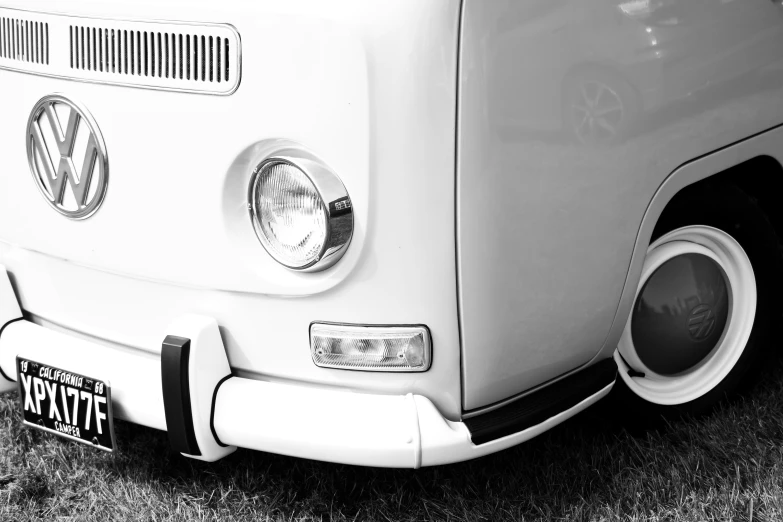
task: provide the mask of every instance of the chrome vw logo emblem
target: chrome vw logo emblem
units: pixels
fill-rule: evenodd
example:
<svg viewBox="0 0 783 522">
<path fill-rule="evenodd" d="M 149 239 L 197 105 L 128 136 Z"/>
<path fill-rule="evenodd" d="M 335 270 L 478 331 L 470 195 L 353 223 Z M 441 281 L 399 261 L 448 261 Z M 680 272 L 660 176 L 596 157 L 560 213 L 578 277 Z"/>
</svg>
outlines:
<svg viewBox="0 0 783 522">
<path fill-rule="evenodd" d="M 691 311 L 688 323 L 688 328 L 691 338 L 696 341 L 700 341 L 706 339 L 713 331 L 716 321 L 716 317 L 712 307 L 706 304 L 700 304 Z"/>
<path fill-rule="evenodd" d="M 33 177 L 41 192 L 51 206 L 60 213 L 72 219 L 84 219 L 97 212 L 106 194 L 109 170 L 105 144 L 96 123 L 86 109 L 61 95 L 50 95 L 41 99 L 31 113 L 27 128 L 27 154 Z"/>
</svg>

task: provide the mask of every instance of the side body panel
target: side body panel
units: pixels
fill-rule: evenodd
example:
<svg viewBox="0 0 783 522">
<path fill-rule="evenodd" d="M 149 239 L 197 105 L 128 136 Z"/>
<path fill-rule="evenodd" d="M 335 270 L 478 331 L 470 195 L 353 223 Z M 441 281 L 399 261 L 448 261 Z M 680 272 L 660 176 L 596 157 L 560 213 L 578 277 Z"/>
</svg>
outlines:
<svg viewBox="0 0 783 522">
<path fill-rule="evenodd" d="M 461 45 L 457 192 L 459 297 L 463 356 L 463 407 L 468 410 L 484 407 L 530 389 L 589 362 L 609 343 L 620 302 L 640 226 L 650 201 L 665 179 L 680 165 L 783 122 L 783 8 L 767 0 L 717 2 L 666 0 L 657 9 L 639 12 L 640 2 L 558 0 L 521 2 L 465 0 Z"/>
</svg>

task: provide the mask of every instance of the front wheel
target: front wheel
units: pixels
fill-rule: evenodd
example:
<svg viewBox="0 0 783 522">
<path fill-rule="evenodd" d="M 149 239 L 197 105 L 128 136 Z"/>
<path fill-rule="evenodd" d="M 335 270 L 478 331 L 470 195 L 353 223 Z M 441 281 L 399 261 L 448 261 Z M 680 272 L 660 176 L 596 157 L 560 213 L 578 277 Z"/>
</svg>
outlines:
<svg viewBox="0 0 783 522">
<path fill-rule="evenodd" d="M 774 350 L 768 341 L 772 320 L 780 316 L 781 255 L 775 231 L 759 207 L 743 192 L 731 185 L 705 184 L 688 188 L 676 196 L 661 216 L 645 260 L 632 311 L 615 354 L 620 376 L 617 394 L 632 411 L 648 416 L 696 415 L 707 411 L 723 398 L 751 383 Z"/>
</svg>

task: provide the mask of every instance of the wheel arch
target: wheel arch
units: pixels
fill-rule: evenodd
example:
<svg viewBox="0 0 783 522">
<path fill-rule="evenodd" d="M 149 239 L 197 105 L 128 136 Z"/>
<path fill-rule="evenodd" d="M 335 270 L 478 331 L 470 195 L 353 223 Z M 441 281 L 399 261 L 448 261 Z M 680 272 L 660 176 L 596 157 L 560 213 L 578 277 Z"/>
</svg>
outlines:
<svg viewBox="0 0 783 522">
<path fill-rule="evenodd" d="M 775 206 L 776 199 L 783 199 L 783 193 L 775 188 L 783 185 L 783 124 L 718 150 L 687 162 L 675 169 L 661 184 L 649 203 L 638 231 L 623 289 L 612 325 L 604 343 L 592 362 L 612 355 L 616 347 L 632 309 L 647 250 L 651 242 L 656 224 L 667 206 L 677 194 L 687 187 L 700 183 L 717 181 L 732 182 L 757 201 L 770 220 L 779 238 L 783 237 L 783 211 Z"/>
<path fill-rule="evenodd" d="M 783 165 L 782 160 L 769 155 L 763 154 L 736 165 L 724 171 L 697 183 L 714 179 L 718 181 L 731 183 L 735 185 L 748 195 L 755 200 L 772 224 L 779 239 L 783 238 L 783 206 L 781 206 L 783 195 L 780 190 L 783 183 Z"/>
</svg>

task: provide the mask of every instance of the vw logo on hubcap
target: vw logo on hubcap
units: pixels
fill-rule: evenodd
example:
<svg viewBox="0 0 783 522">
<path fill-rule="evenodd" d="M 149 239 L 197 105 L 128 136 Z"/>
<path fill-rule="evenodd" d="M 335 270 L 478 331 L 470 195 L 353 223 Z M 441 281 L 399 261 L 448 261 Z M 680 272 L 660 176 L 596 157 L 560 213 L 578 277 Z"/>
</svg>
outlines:
<svg viewBox="0 0 783 522">
<path fill-rule="evenodd" d="M 107 192 L 109 168 L 105 143 L 97 125 L 86 109 L 61 95 L 51 95 L 43 98 L 36 104 L 29 118 L 26 138 L 28 159 L 34 180 L 49 204 L 60 213 L 72 219 L 86 219 L 98 210 Z"/>
<path fill-rule="evenodd" d="M 700 304 L 692 309 L 688 321 L 688 328 L 691 338 L 695 341 L 701 341 L 707 338 L 712 332 L 715 326 L 716 318 L 711 306 L 707 304 Z"/>
</svg>

